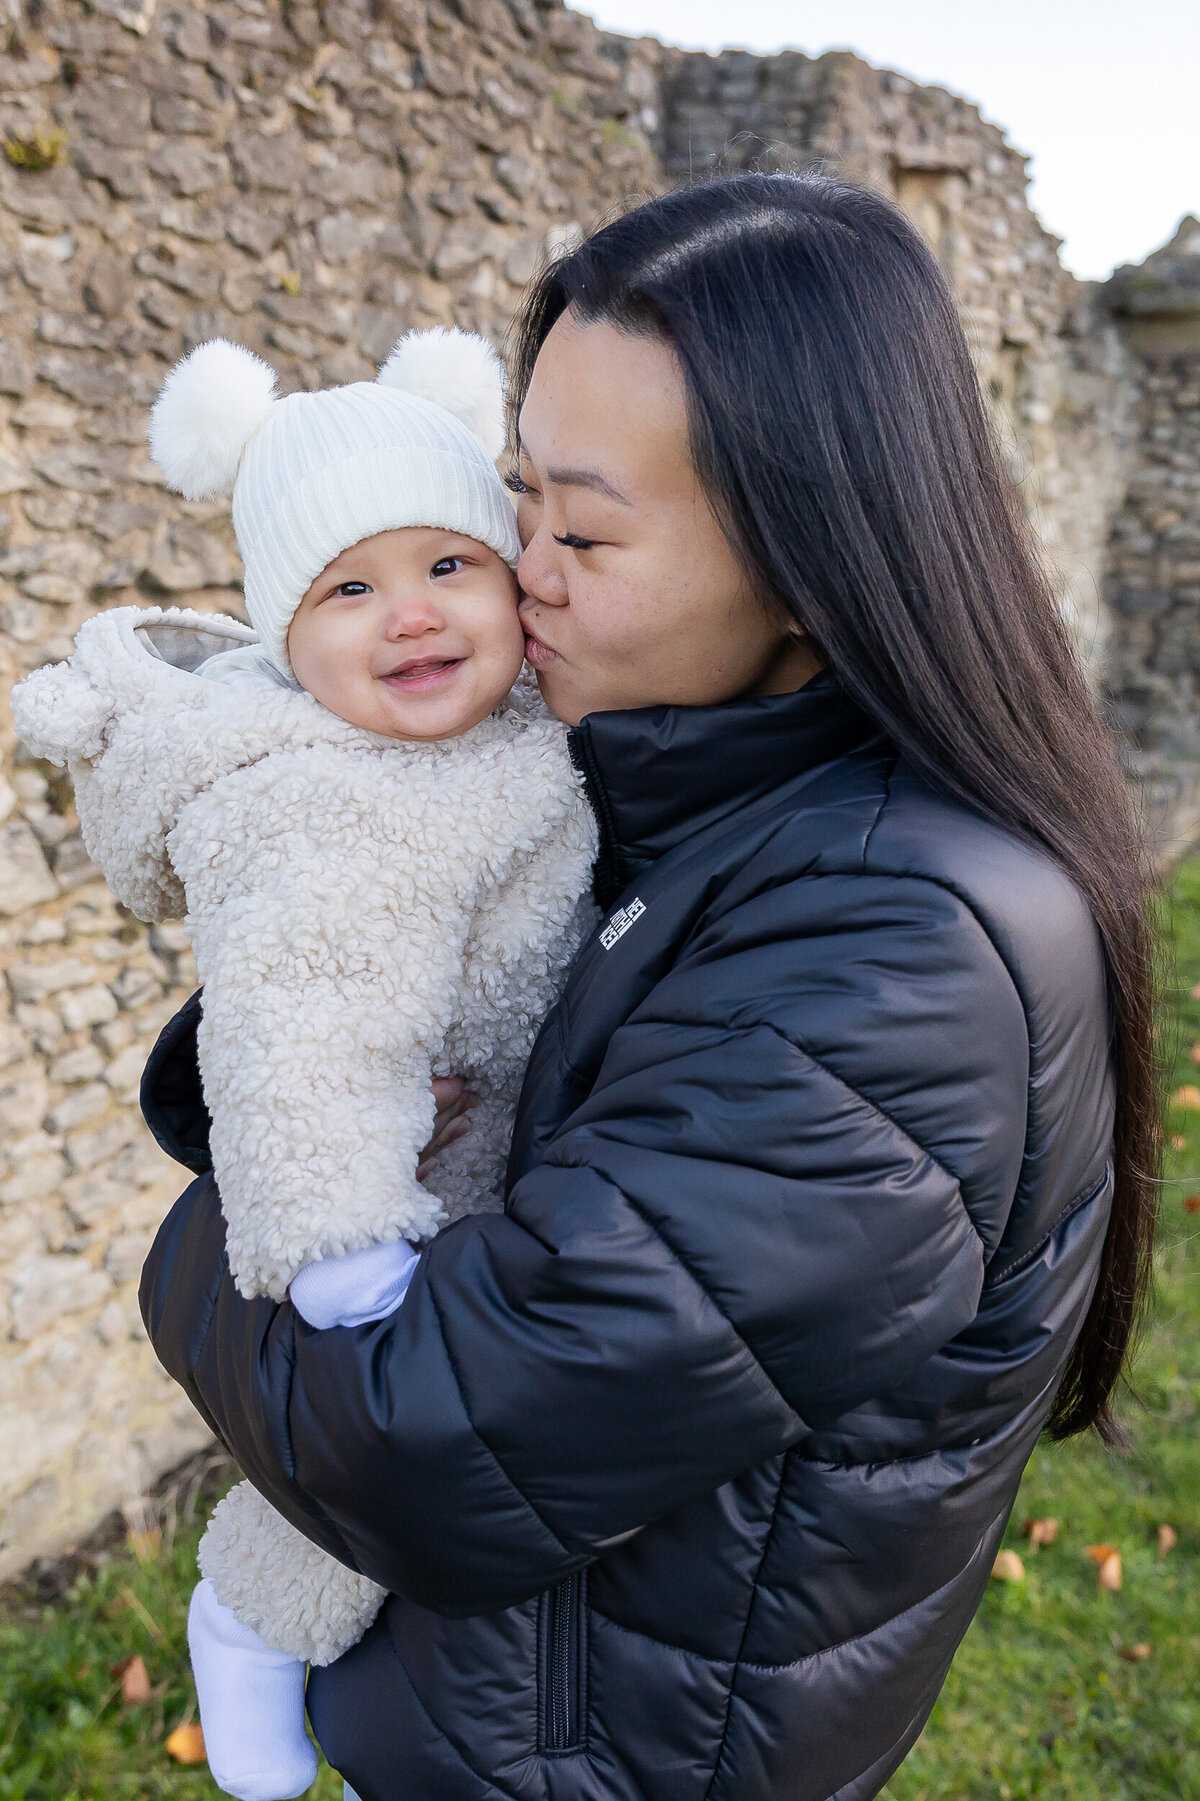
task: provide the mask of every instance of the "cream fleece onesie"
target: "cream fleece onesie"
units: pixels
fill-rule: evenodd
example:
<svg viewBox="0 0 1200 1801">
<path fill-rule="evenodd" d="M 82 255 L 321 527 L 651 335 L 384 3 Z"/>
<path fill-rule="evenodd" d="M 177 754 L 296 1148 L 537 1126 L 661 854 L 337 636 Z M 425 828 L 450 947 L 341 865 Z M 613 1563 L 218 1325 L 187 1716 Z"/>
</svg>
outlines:
<svg viewBox="0 0 1200 1801">
<path fill-rule="evenodd" d="M 302 1266 L 390 1240 L 422 1240 L 459 1215 L 499 1206 L 513 1112 L 533 1039 L 593 915 L 586 895 L 594 853 L 594 826 L 559 725 L 522 689 L 483 722 L 457 738 L 418 743 L 377 736 L 340 719 L 249 651 L 256 637 L 236 620 L 180 610 L 117 608 L 85 623 L 71 659 L 31 674 L 12 697 L 17 728 L 30 751 L 71 769 L 85 844 L 119 898 L 147 922 L 185 915 L 205 995 L 198 1046 L 233 1275 L 242 1293 L 282 1299 Z M 310 1543 L 243 1482 L 216 1508 L 199 1559 L 219 1601 L 277 1651 L 323 1665 L 355 1643 L 376 1613 L 384 1592 Z M 471 1132 L 442 1152 L 428 1186 L 414 1172 L 433 1123 L 432 1076 L 462 1074 L 480 1095 Z"/>
</svg>

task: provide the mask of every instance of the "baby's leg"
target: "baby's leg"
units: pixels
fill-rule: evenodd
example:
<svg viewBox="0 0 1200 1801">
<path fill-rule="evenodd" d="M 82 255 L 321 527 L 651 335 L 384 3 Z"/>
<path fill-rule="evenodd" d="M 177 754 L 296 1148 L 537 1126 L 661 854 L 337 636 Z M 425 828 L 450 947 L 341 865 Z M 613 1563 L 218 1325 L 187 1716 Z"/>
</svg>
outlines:
<svg viewBox="0 0 1200 1801">
<path fill-rule="evenodd" d="M 318 1757 L 305 1729 L 305 1663 L 271 1648 L 217 1599 L 212 1583 L 205 1578 L 194 1589 L 188 1615 L 188 1641 L 210 1771 L 219 1789 L 241 1801 L 288 1801 L 305 1793 L 318 1775 Z"/>
<path fill-rule="evenodd" d="M 271 1647 L 304 1661 L 324 1666 L 357 1643 L 379 1610 L 385 1591 L 326 1553 L 291 1525 L 247 1482 L 241 1482 L 216 1507 L 200 1544 L 198 1560 L 202 1575 L 212 1581 L 217 1598 Z"/>
<path fill-rule="evenodd" d="M 204 1579 L 195 1591 L 189 1618 L 189 1641 L 210 1765 L 219 1787 L 243 1801 L 280 1801 L 302 1794 L 315 1779 L 318 1759 L 305 1731 L 305 1663 L 328 1663 L 357 1641 L 378 1610 L 384 1591 L 332 1558 L 291 1526 L 248 1482 L 242 1482 L 217 1505 L 200 1546 L 199 1563 Z"/>
</svg>

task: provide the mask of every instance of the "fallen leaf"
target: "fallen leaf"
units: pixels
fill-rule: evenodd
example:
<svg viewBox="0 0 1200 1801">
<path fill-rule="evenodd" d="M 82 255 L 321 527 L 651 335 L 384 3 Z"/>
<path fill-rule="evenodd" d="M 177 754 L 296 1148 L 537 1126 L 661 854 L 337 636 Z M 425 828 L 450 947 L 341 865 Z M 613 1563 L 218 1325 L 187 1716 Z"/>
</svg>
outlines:
<svg viewBox="0 0 1200 1801">
<path fill-rule="evenodd" d="M 1195 1085 L 1183 1085 L 1173 1093 L 1172 1100 L 1174 1105 L 1185 1110 L 1200 1110 L 1200 1088 Z"/>
<path fill-rule="evenodd" d="M 1184 1199 L 1183 1204 L 1185 1211 L 1191 1214 L 1200 1212 L 1200 1193 Z"/>
<path fill-rule="evenodd" d="M 1177 1151 L 1182 1151 L 1186 1149 L 1187 1145 L 1187 1140 L 1185 1135 L 1180 1133 L 1173 1133 L 1168 1135 L 1168 1141 L 1171 1148 Z"/>
<path fill-rule="evenodd" d="M 1097 1564 L 1097 1581 L 1100 1588 L 1110 1592 L 1118 1592 L 1122 1587 L 1122 1564 L 1119 1550 L 1110 1545 L 1089 1547 L 1089 1554 Z"/>
<path fill-rule="evenodd" d="M 120 1678 L 123 1703 L 128 1706 L 143 1705 L 152 1698 L 152 1688 L 144 1660 L 140 1655 L 135 1655 L 113 1667 L 112 1674 Z"/>
<path fill-rule="evenodd" d="M 1125 1661 L 1135 1662 L 1147 1659 L 1152 1655 L 1152 1645 L 1146 1642 L 1141 1642 L 1123 1647 L 1119 1650 L 1119 1654 Z"/>
<path fill-rule="evenodd" d="M 165 1747 L 170 1757 L 184 1765 L 194 1765 L 206 1762 L 206 1754 L 202 1729 L 199 1724 L 185 1724 L 176 1728 L 165 1741 Z"/>
<path fill-rule="evenodd" d="M 1164 1558 L 1177 1546 L 1178 1536 L 1176 1531 L 1170 1524 L 1164 1523 L 1159 1525 L 1156 1537 L 1157 1551 L 1159 1558 Z"/>
<path fill-rule="evenodd" d="M 126 1531 L 126 1544 L 140 1563 L 156 1559 L 161 1549 L 161 1532 L 157 1527 L 144 1531 Z"/>
<path fill-rule="evenodd" d="M 1045 1546 L 1053 1545 L 1058 1535 L 1059 1523 L 1056 1518 L 1047 1517 L 1025 1520 L 1024 1529 L 1029 1539 L 1031 1552 Z"/>
<path fill-rule="evenodd" d="M 1010 1549 L 999 1551 L 996 1557 L 991 1572 L 993 1579 L 1004 1581 L 1022 1581 L 1025 1577 L 1025 1568 L 1022 1560 L 1016 1552 Z"/>
<path fill-rule="evenodd" d="M 1200 1041 L 1192 1045 L 1189 1054 L 1190 1060 L 1195 1064 L 1200 1065 Z"/>
<path fill-rule="evenodd" d="M 1191 990 L 1191 998 L 1198 1000 L 1200 1000 L 1200 982 Z"/>
</svg>

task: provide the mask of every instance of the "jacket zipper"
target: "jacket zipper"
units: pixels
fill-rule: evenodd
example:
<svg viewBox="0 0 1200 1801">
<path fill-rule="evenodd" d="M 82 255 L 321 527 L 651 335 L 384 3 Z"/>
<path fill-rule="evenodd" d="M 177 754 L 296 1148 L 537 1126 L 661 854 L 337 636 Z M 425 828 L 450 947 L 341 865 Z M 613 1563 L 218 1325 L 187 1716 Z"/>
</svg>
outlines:
<svg viewBox="0 0 1200 1801">
<path fill-rule="evenodd" d="M 585 1632 L 586 1597 L 584 1572 L 577 1572 L 540 1597 L 538 1620 L 539 1654 L 539 1751 L 558 1755 L 580 1749 L 584 1739 L 586 1665 Z"/>
</svg>

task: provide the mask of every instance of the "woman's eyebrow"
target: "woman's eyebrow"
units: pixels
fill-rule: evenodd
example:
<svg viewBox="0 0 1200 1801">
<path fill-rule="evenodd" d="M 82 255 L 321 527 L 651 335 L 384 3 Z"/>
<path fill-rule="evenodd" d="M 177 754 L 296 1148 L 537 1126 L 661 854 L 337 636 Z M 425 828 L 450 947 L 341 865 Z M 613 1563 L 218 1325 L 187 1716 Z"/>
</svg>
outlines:
<svg viewBox="0 0 1200 1801">
<path fill-rule="evenodd" d="M 547 479 L 558 485 L 582 487 L 601 494 L 624 506 L 633 506 L 632 502 L 598 470 L 573 467 L 551 467 L 546 470 Z M 529 454 L 522 441 L 518 437 L 517 444 L 518 453 L 530 461 Z"/>
<path fill-rule="evenodd" d="M 557 485 L 582 487 L 598 493 L 622 505 L 629 506 L 634 504 L 612 484 L 600 471 L 586 468 L 558 468 L 552 467 L 547 469 L 547 478 Z"/>
</svg>

